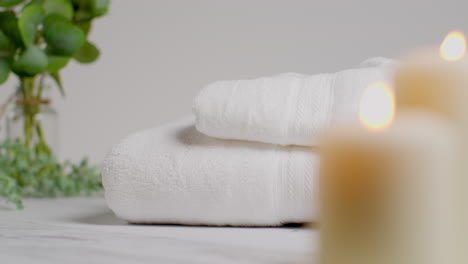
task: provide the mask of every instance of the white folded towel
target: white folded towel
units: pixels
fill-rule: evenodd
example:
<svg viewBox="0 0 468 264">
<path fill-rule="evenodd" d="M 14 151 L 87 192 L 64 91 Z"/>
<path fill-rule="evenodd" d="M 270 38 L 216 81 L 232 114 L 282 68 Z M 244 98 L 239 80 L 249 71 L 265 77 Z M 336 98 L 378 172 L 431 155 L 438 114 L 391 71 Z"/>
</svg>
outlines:
<svg viewBox="0 0 468 264">
<path fill-rule="evenodd" d="M 379 81 L 385 81 L 389 82 L 393 61 L 383 58 L 372 58 L 363 62 L 360 68 L 343 71 L 332 74 L 305 75 L 294 73 L 283 74 L 251 80 L 221 81 L 209 85 L 202 89 L 193 102 L 193 111 L 196 117 L 196 129 L 207 135 L 223 139 L 233 139 L 254 141 L 284 145 L 293 145 L 312 146 L 316 145 L 321 132 L 334 120 L 349 120 L 358 119 L 358 106 L 363 91 L 371 83 Z"/>
<path fill-rule="evenodd" d="M 117 216 L 134 223 L 167 223 L 221 225 L 273 226 L 285 223 L 301 223 L 316 219 L 315 187 L 314 180 L 318 163 L 317 157 L 309 148 L 297 147 L 285 147 L 274 145 L 248 142 L 219 140 L 208 137 L 195 130 L 193 118 L 186 118 L 162 127 L 148 130 L 130 136 L 114 147 L 105 159 L 102 172 L 106 198 L 109 206 Z"/>
</svg>

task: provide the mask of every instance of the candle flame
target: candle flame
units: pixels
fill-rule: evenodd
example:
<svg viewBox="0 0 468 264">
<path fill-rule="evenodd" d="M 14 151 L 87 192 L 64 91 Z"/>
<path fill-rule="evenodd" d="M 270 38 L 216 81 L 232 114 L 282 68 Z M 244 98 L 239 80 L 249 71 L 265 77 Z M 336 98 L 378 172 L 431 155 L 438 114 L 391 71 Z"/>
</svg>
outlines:
<svg viewBox="0 0 468 264">
<path fill-rule="evenodd" d="M 464 57 L 466 50 L 466 39 L 463 33 L 459 31 L 451 31 L 445 38 L 442 43 L 440 47 L 440 55 L 444 60 L 451 61 L 455 61 L 459 60 Z"/>
<path fill-rule="evenodd" d="M 392 122 L 394 118 L 395 108 L 395 103 L 394 94 L 389 85 L 383 82 L 377 82 L 371 84 L 366 90 L 363 95 L 361 99 L 360 108 L 360 119 L 363 125 L 369 129 L 375 131 L 381 130 L 387 128 Z"/>
</svg>

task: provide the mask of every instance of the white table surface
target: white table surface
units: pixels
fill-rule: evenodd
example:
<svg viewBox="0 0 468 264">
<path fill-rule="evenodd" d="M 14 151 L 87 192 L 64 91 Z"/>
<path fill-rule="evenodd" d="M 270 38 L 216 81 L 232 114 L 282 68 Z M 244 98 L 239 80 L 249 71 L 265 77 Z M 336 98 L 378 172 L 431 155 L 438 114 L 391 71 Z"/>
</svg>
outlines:
<svg viewBox="0 0 468 264">
<path fill-rule="evenodd" d="M 306 255 L 314 254 L 318 232 L 301 228 L 243 228 L 221 227 L 200 227 L 148 225 L 129 225 L 124 221 L 117 219 L 107 207 L 102 197 L 88 198 L 50 199 L 34 199 L 25 201 L 26 209 L 18 211 L 0 207 L 0 264 L 44 263 L 51 264 L 58 263 L 74 264 L 97 263 L 101 264 L 138 263 L 201 263 L 205 264 L 242 263 L 303 263 Z"/>
</svg>

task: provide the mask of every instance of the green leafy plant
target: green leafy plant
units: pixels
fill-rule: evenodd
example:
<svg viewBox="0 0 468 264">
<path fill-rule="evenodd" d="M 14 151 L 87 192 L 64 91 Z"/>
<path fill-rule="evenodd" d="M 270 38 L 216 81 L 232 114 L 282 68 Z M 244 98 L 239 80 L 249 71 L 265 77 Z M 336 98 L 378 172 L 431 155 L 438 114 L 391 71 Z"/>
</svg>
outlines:
<svg viewBox="0 0 468 264">
<path fill-rule="evenodd" d="M 45 77 L 50 77 L 55 81 L 62 95 L 66 94 L 60 76 L 60 70 L 67 66 L 68 62 L 73 59 L 81 63 L 91 63 L 98 59 L 100 53 L 98 48 L 87 39 L 94 19 L 106 15 L 111 0 L 0 0 L 0 84 L 4 83 L 12 72 L 20 81 L 18 92 L 19 100 L 23 108 L 24 117 L 24 142 L 27 147 L 33 142 L 33 138 L 37 137 L 37 143 L 43 151 L 50 154 L 50 149 L 44 138 L 40 121 L 35 118 L 39 111 L 39 102 L 43 102 L 43 89 Z"/>
<path fill-rule="evenodd" d="M 7 140 L 0 143 L 0 195 L 6 198 L 8 202 L 15 204 L 18 209 L 23 208 L 22 197 L 49 197 L 66 196 L 89 195 L 102 189 L 100 172 L 97 167 L 88 165 L 87 159 L 83 159 L 79 164 L 74 164 L 68 161 L 62 163 L 58 161 L 52 156 L 34 149 L 26 147 L 19 139 L 13 141 Z"/>
<path fill-rule="evenodd" d="M 101 54 L 99 50 L 88 38 L 93 20 L 107 14 L 111 0 L 0 0 L 0 84 L 5 83 L 12 74 L 19 78 L 19 86 L 15 94 L 0 107 L 0 120 L 8 104 L 14 102 L 22 108 L 23 122 L 23 137 L 15 141 L 9 140 L 0 143 L 0 195 L 22 208 L 21 198 L 27 196 L 54 196 L 61 195 L 68 196 L 94 192 L 101 188 L 99 171 L 95 167 L 89 166 L 86 159 L 77 165 L 67 162 L 61 163 L 55 157 L 46 141 L 40 120 L 37 116 L 41 110 L 41 104 L 48 103 L 49 99 L 43 98 L 44 82 L 47 77 L 54 80 L 61 94 L 66 95 L 59 72 L 72 60 L 85 64 L 95 62 Z"/>
</svg>

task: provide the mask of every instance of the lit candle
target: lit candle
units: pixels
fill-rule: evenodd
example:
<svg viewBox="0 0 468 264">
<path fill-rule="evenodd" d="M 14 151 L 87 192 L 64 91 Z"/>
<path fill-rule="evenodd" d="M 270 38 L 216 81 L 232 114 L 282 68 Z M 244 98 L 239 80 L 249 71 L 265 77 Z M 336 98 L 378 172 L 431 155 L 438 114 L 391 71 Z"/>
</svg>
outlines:
<svg viewBox="0 0 468 264">
<path fill-rule="evenodd" d="M 386 84 L 378 83 L 370 86 L 362 97 L 360 113 L 361 126 L 351 125 L 334 126 L 325 136 L 321 150 L 322 162 L 320 178 L 321 208 L 319 227 L 321 232 L 320 264 L 429 264 L 452 263 L 453 253 L 453 223 L 454 210 L 449 206 L 453 199 L 453 176 L 454 144 L 451 126 L 443 119 L 429 113 L 412 111 L 398 114 L 393 121 L 394 109 L 393 91 Z"/>
<path fill-rule="evenodd" d="M 468 61 L 465 57 L 466 49 L 466 39 L 462 32 L 454 31 L 447 35 L 440 46 L 439 51 L 435 48 L 431 49 L 421 50 L 410 55 L 403 59 L 403 63 L 395 71 L 395 81 L 398 109 L 423 109 L 437 113 L 452 121 L 459 131 L 460 135 L 458 147 L 458 183 L 459 189 L 454 192 L 459 196 L 455 201 L 459 214 L 456 219 L 460 219 L 456 224 L 458 231 L 458 249 L 463 260 L 459 263 L 468 263 L 468 193 L 467 189 L 468 185 L 468 71 Z"/>
<path fill-rule="evenodd" d="M 448 34 L 440 46 L 439 51 L 435 48 L 430 48 L 413 53 L 403 59 L 403 63 L 396 69 L 395 76 L 396 97 L 399 109 L 410 108 L 421 108 L 441 114 L 453 120 L 465 129 L 468 129 L 468 106 L 467 102 L 468 88 L 468 63 L 464 56 L 466 52 L 466 39 L 461 32 L 455 31 Z"/>
</svg>

